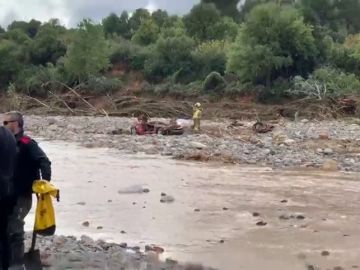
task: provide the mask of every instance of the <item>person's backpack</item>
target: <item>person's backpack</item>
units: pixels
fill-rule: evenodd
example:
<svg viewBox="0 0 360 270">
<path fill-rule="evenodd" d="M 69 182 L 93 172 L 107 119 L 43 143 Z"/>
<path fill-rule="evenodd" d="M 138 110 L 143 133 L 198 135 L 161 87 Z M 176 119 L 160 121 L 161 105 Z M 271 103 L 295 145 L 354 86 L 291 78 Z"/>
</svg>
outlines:
<svg viewBox="0 0 360 270">
<path fill-rule="evenodd" d="M 0 127 L 0 200 L 6 199 L 12 195 L 13 189 L 13 176 L 16 157 L 16 143 L 14 135 L 5 127 Z"/>
</svg>

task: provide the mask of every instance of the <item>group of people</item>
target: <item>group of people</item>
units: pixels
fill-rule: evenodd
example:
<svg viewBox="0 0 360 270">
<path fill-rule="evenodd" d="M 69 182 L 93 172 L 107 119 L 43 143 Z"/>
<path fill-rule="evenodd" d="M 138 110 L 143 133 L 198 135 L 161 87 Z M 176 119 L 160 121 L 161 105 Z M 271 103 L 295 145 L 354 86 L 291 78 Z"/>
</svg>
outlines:
<svg viewBox="0 0 360 270">
<path fill-rule="evenodd" d="M 3 124 L 0 128 L 0 270 L 20 270 L 25 269 L 24 257 L 25 251 L 24 238 L 25 234 L 24 229 L 25 224 L 24 220 L 30 211 L 32 206 L 32 185 L 35 180 L 42 179 L 51 181 L 51 163 L 47 156 L 34 140 L 24 134 L 24 120 L 22 114 L 18 112 L 8 112 L 3 115 Z"/>
</svg>

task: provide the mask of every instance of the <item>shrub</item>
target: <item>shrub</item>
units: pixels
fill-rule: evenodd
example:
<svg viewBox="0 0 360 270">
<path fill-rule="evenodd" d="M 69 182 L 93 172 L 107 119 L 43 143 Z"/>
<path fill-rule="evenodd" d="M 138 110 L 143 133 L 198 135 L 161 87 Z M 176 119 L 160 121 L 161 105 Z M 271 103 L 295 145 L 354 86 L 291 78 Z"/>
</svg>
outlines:
<svg viewBox="0 0 360 270">
<path fill-rule="evenodd" d="M 214 92 L 212 93 L 220 92 L 225 88 L 226 84 L 225 80 L 224 79 L 219 72 L 211 72 L 206 78 L 204 81 L 203 88 L 204 91 L 209 92 Z"/>
<path fill-rule="evenodd" d="M 90 76 L 86 82 L 85 85 L 86 90 L 87 90 L 93 93 L 100 94 L 105 94 L 113 92 L 123 87 L 123 83 L 119 79 L 113 78 L 108 78 L 103 76 L 99 77 L 94 76 Z"/>
</svg>

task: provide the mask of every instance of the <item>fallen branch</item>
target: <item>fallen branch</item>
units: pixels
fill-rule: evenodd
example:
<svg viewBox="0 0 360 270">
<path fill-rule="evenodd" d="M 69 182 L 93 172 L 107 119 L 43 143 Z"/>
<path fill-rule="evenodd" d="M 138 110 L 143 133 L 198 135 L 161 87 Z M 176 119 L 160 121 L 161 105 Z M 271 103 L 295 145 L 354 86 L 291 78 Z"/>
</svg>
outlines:
<svg viewBox="0 0 360 270">
<path fill-rule="evenodd" d="M 53 96 L 64 104 L 70 112 L 74 114 L 74 110 L 70 108 L 68 104 L 67 104 L 65 100 L 61 99 L 60 97 L 53 93 L 54 92 L 49 91 L 50 94 L 53 95 Z"/>
<path fill-rule="evenodd" d="M 50 106 L 35 98 L 30 96 L 25 96 L 35 101 L 45 107 L 49 109 L 52 108 Z"/>
</svg>

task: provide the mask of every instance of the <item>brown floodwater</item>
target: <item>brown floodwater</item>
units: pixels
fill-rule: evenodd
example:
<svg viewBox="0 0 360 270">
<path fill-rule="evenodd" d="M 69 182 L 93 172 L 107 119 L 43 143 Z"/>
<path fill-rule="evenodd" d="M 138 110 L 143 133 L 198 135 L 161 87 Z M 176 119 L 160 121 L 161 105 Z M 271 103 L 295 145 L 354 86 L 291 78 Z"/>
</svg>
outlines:
<svg viewBox="0 0 360 270">
<path fill-rule="evenodd" d="M 255 269 L 299 270 L 307 269 L 306 265 L 314 265 L 323 269 L 332 269 L 338 265 L 348 270 L 360 265 L 360 173 L 327 172 L 303 170 L 291 171 L 284 171 L 258 167 L 226 166 L 211 164 L 181 162 L 166 158 L 143 155 L 125 155 L 113 149 L 90 149 L 64 142 L 44 142 L 40 143 L 53 162 L 53 181 L 61 190 L 61 202 L 55 204 L 57 216 L 57 234 L 79 236 L 85 234 L 97 239 L 115 242 L 126 242 L 130 245 L 143 247 L 148 244 L 155 244 L 165 248 L 164 259 L 169 257 L 184 262 L 196 262 L 224 270 Z M 160 203 L 161 192 L 174 197 L 175 201 L 171 203 Z M 27 221 L 27 229 L 32 230 L 32 214 Z M 81 224 L 86 221 L 91 224 L 88 228 Z M 322 251 L 329 251 L 329 256 L 322 256 Z M 138 192 L 144 189 L 149 189 L 148 193 Z M 262 226 L 258 226 L 257 222 L 263 222 Z"/>
</svg>

